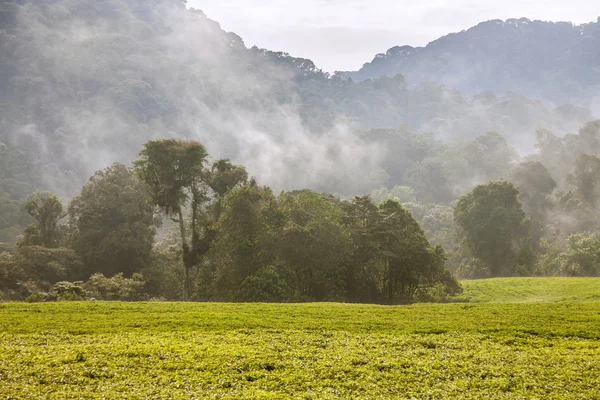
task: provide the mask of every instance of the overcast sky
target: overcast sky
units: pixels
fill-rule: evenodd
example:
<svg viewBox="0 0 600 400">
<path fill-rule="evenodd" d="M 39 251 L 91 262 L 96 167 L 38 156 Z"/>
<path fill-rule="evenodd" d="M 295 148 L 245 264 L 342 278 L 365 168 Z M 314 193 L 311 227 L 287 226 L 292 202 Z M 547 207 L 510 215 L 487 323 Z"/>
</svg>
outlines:
<svg viewBox="0 0 600 400">
<path fill-rule="evenodd" d="M 595 0 L 383 0 L 188 0 L 188 5 L 204 11 L 210 18 L 220 22 L 224 30 L 234 32 L 241 36 L 248 47 L 254 45 L 272 50 L 285 51 L 294 56 L 309 58 L 326 71 L 358 69 L 364 63 L 371 60 L 377 54 L 397 45 L 421 46 L 450 32 L 457 32 L 489 19 L 526 18 L 581 23 L 595 21 L 600 14 L 600 2 Z"/>
</svg>

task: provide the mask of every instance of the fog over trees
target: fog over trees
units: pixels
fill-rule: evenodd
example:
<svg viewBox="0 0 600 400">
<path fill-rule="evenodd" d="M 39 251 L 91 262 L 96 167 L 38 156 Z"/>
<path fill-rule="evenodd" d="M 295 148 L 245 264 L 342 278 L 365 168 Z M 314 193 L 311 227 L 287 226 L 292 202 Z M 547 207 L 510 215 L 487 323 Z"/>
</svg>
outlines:
<svg viewBox="0 0 600 400">
<path fill-rule="evenodd" d="M 243 301 L 345 301 L 393 304 L 417 301 L 444 301 L 461 291 L 456 278 L 524 275 L 597 276 L 600 272 L 600 123 L 597 117 L 599 22 L 581 25 L 524 20 L 488 21 L 468 30 L 439 39 L 423 48 L 395 47 L 355 72 L 324 73 L 310 60 L 246 45 L 237 34 L 225 32 L 201 11 L 189 9 L 179 0 L 55 0 L 51 1 L 0 1 L 0 294 L 9 299 L 54 300 L 61 297 L 136 300 L 145 299 Z"/>
</svg>

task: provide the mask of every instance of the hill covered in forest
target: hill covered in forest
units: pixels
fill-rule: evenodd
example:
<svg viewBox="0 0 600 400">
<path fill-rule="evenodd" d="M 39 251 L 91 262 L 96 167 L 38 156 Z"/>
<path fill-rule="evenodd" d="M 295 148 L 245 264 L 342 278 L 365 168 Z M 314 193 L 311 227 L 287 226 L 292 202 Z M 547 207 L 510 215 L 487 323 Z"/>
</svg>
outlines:
<svg viewBox="0 0 600 400">
<path fill-rule="evenodd" d="M 567 22 L 547 22 L 523 18 L 517 19 L 486 21 L 466 30 L 439 38 L 424 47 L 396 46 L 377 56 L 358 71 L 343 73 L 355 81 L 402 74 L 412 86 L 427 81 L 436 81 L 455 89 L 472 94 L 487 90 L 502 94 L 516 90 L 526 96 L 545 99 L 554 103 L 587 102 L 597 98 L 600 87 L 600 56 L 597 50 L 600 45 L 600 21 L 577 25 Z"/>
<path fill-rule="evenodd" d="M 461 290 L 455 279 L 518 276 L 600 276 L 600 124 L 590 103 L 557 105 L 509 90 L 462 92 L 451 86 L 431 81 L 415 83 L 401 74 L 357 81 L 323 72 L 310 60 L 246 45 L 238 35 L 223 31 L 218 23 L 179 0 L 58 0 L 27 2 L 0 1 L 0 290 L 10 299 L 110 298 L 133 299 L 163 298 L 227 301 L 352 301 L 394 303 L 447 298 Z M 539 25 L 523 20 L 497 29 L 529 29 Z M 107 287 L 126 288 L 122 294 L 105 293 Z M 481 40 L 491 47 L 496 41 L 493 35 Z M 564 70 L 578 80 L 584 75 Z"/>
<path fill-rule="evenodd" d="M 0 2 L 0 148 L 3 166 L 0 170 L 0 188 L 14 200 L 22 200 L 36 190 L 50 190 L 65 198 L 71 197 L 92 173 L 116 161 L 129 162 L 146 140 L 163 136 L 200 140 L 214 154 L 246 165 L 251 174 L 278 189 L 310 188 L 346 194 L 365 193 L 379 187 L 382 181 L 392 186 L 403 182 L 406 164 L 386 144 L 373 139 L 371 129 L 402 127 L 402 131 L 429 132 L 437 139 L 467 141 L 493 130 L 500 133 L 519 150 L 532 150 L 537 128 L 546 128 L 560 135 L 574 131 L 594 117 L 589 106 L 553 105 L 512 92 L 500 97 L 488 91 L 471 97 L 443 84 L 430 82 L 412 85 L 411 74 L 354 82 L 322 72 L 312 61 L 258 48 L 247 48 L 241 37 L 226 31 L 200 11 L 187 9 L 180 0 L 111 0 L 99 2 L 88 0 L 58 0 L 46 2 Z M 404 148 L 404 152 L 413 156 L 428 153 Z M 388 160 L 396 158 L 398 165 L 390 167 Z"/>
</svg>

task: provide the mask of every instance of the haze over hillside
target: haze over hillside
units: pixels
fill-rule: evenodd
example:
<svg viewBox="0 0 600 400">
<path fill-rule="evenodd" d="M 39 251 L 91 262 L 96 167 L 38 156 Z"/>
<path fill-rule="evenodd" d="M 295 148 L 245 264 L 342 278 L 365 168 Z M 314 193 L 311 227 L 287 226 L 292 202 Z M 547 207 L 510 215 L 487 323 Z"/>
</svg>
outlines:
<svg viewBox="0 0 600 400">
<path fill-rule="evenodd" d="M 355 73 L 326 73 L 310 59 L 251 46 L 200 11 L 185 0 L 0 0 L 0 398 L 405 398 L 476 399 L 517 398 L 561 399 L 598 397 L 600 342 L 600 66 L 600 21 L 580 26 L 525 20 L 491 21 L 440 39 L 423 48 L 397 47 Z M 567 16 L 587 14 L 580 0 L 531 0 L 522 5 L 465 0 L 425 0 L 410 5 L 392 0 L 255 0 L 207 0 L 250 18 L 285 25 L 273 10 L 282 8 L 287 18 L 309 25 L 297 6 L 324 24 L 334 27 L 336 15 L 354 14 L 360 27 L 384 5 L 383 24 L 403 12 L 431 10 L 420 30 L 456 17 L 451 9 L 481 16 L 495 10 L 549 10 L 553 4 Z M 347 48 L 360 44 L 344 35 Z"/>
<path fill-rule="evenodd" d="M 358 71 L 343 74 L 356 81 L 400 74 L 404 75 L 410 86 L 425 81 L 435 81 L 467 93 L 475 93 L 488 90 L 501 94 L 511 91 L 518 91 L 527 96 L 541 98 L 558 104 L 576 102 L 586 103 L 592 101 L 597 102 L 600 91 L 600 55 L 597 50 L 600 46 L 600 21 L 579 25 L 563 22 L 532 21 L 526 18 L 521 19 L 493 20 L 481 23 L 469 29 L 442 37 L 423 47 L 397 46 L 390 49 L 384 54 L 380 54 Z"/>
<path fill-rule="evenodd" d="M 532 151 L 537 128 L 546 128 L 560 135 L 574 131 L 594 117 L 588 106 L 555 106 L 514 93 L 501 97 L 490 92 L 469 96 L 435 82 L 416 84 L 400 75 L 354 83 L 322 72 L 311 61 L 255 48 L 247 49 L 241 37 L 224 31 L 200 11 L 190 11 L 178 0 L 135 1 L 131 0 L 90 1 L 60 0 L 49 2 L 0 2 L 0 141 L 12 160 L 0 177 L 0 187 L 16 199 L 26 198 L 34 189 L 50 190 L 69 198 L 92 173 L 116 161 L 129 162 L 139 150 L 142 143 L 157 136 L 199 139 L 216 157 L 228 157 L 247 166 L 250 173 L 279 189 L 308 187 L 347 194 L 365 193 L 384 184 L 394 185 L 404 182 L 404 168 L 393 164 L 401 161 L 388 143 L 382 143 L 365 129 L 399 126 L 417 133 L 430 131 L 436 139 L 465 141 L 494 130 L 499 132 L 521 151 Z M 557 25 L 568 34 L 574 29 Z M 595 32 L 596 23 L 584 31 Z M 432 67 L 423 66 L 423 75 Z M 419 154 L 405 148 L 404 153 Z"/>
<path fill-rule="evenodd" d="M 446 299 L 461 290 L 455 277 L 471 278 L 521 276 L 600 276 L 600 127 L 592 106 L 597 88 L 597 23 L 580 26 L 517 20 L 487 22 L 465 32 L 444 37 L 423 49 L 396 49 L 365 68 L 383 67 L 397 59 L 412 67 L 364 80 L 325 73 L 311 60 L 248 46 L 238 34 L 225 32 L 217 22 L 179 0 L 64 0 L 21 2 L 0 0 L 0 284 L 9 298 L 60 299 L 59 291 L 85 281 L 90 292 L 101 292 L 99 285 L 127 286 L 134 290 L 121 299 L 145 299 L 150 293 L 170 299 L 232 301 L 352 301 L 398 303 L 422 299 Z"/>
</svg>

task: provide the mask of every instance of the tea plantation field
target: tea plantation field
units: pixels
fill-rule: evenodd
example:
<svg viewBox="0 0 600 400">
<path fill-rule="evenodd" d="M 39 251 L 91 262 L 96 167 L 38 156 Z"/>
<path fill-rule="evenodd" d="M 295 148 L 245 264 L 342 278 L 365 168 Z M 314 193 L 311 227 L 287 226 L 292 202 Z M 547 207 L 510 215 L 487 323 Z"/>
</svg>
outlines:
<svg viewBox="0 0 600 400">
<path fill-rule="evenodd" d="M 465 281 L 460 282 L 465 292 L 458 298 L 462 301 L 475 302 L 489 302 L 514 303 L 533 302 L 600 301 L 600 278 L 498 278 L 492 279 Z"/>
<path fill-rule="evenodd" d="M 249 304 L 115 303 L 96 302 L 35 304 L 12 303 L 0 304 L 0 399 L 202 399 L 209 398 L 254 399 L 550 399 L 600 399 L 600 304 L 587 294 L 564 301 L 544 297 L 542 302 L 534 302 L 526 296 L 524 302 L 508 302 L 502 295 L 498 302 L 483 302 L 492 292 L 501 293 L 502 280 L 466 282 L 466 294 L 479 303 L 427 304 L 394 307 L 339 304 Z M 580 280 L 582 286 L 599 281 Z M 559 285 L 551 279 L 541 285 Z M 510 287 L 520 284 L 509 279 Z"/>
</svg>

